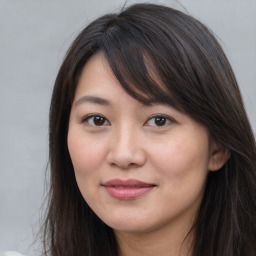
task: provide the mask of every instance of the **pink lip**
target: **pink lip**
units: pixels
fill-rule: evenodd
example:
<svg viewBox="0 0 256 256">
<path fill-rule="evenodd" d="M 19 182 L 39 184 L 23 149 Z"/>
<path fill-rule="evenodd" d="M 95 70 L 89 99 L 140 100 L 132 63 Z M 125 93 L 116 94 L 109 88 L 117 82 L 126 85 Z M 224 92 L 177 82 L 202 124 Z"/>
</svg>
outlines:
<svg viewBox="0 0 256 256">
<path fill-rule="evenodd" d="M 115 179 L 107 182 L 103 184 L 109 194 L 113 197 L 122 200 L 132 200 L 137 198 L 143 195 L 152 190 L 155 186 L 154 184 L 151 184 L 143 182 L 138 180 L 133 179 L 125 180 Z"/>
</svg>

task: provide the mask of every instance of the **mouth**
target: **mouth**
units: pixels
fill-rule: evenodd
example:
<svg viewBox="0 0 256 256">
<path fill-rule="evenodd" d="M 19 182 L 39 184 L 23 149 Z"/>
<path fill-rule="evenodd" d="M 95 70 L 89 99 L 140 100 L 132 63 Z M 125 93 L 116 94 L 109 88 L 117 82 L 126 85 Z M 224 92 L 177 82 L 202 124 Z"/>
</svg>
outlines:
<svg viewBox="0 0 256 256">
<path fill-rule="evenodd" d="M 115 179 L 107 182 L 103 184 L 103 186 L 111 196 L 117 199 L 122 200 L 132 200 L 136 199 L 149 192 L 157 185 L 148 183 L 133 179 L 125 180 Z"/>
</svg>

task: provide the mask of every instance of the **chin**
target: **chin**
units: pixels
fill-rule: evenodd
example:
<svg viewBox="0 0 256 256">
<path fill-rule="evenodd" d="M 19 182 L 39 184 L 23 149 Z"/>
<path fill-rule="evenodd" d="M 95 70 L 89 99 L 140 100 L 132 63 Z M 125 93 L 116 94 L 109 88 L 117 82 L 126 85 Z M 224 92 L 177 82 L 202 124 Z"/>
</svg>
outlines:
<svg viewBox="0 0 256 256">
<path fill-rule="evenodd" d="M 117 220 L 106 223 L 108 222 L 104 222 L 109 226 L 115 231 L 119 232 L 136 233 L 140 233 L 147 232 L 151 230 L 151 225 L 148 223 L 143 222 L 142 220 L 140 221 L 128 220 L 124 218 L 123 220 L 117 221 Z"/>
</svg>

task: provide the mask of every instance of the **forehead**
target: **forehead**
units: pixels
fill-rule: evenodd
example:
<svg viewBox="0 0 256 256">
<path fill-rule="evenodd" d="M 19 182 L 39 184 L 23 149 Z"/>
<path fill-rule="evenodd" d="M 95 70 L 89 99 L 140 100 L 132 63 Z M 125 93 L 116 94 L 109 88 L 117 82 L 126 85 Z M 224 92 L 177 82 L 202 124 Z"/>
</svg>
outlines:
<svg viewBox="0 0 256 256">
<path fill-rule="evenodd" d="M 102 52 L 98 52 L 89 59 L 85 65 L 82 71 L 79 79 L 78 82 L 75 94 L 75 99 L 86 91 L 87 94 L 91 94 L 89 93 L 92 92 L 95 94 L 99 93 L 100 94 L 110 94 L 110 95 L 114 92 L 109 90 L 111 86 L 115 86 L 120 87 L 120 84 L 114 75 L 103 53 Z"/>
<path fill-rule="evenodd" d="M 100 94 L 104 89 L 104 93 L 114 95 L 113 91 L 108 89 L 109 85 L 115 85 L 120 89 L 144 105 L 150 105 L 156 103 L 161 103 L 169 105 L 180 111 L 182 111 L 174 94 L 170 90 L 167 85 L 165 85 L 158 74 L 155 66 L 147 54 L 143 58 L 146 69 L 146 71 L 142 68 L 137 69 L 136 73 L 132 74 L 131 75 L 128 64 L 125 68 L 124 62 L 119 65 L 116 61 L 114 68 L 111 65 L 112 61 L 107 59 L 106 53 L 102 51 L 98 51 L 90 57 L 84 66 L 80 75 L 75 93 L 75 99 L 80 92 L 85 86 L 88 93 L 91 89 L 95 92 L 98 90 Z M 121 69 L 117 70 L 116 67 Z"/>
<path fill-rule="evenodd" d="M 102 106 L 114 108 L 119 108 L 124 106 L 129 107 L 139 108 L 145 105 L 137 100 L 127 93 L 119 82 L 114 75 L 103 53 L 98 53 L 91 57 L 84 67 L 82 72 L 76 89 L 73 107 L 86 104 L 97 106 Z"/>
<path fill-rule="evenodd" d="M 110 109 L 114 113 L 132 113 L 136 115 L 143 112 L 147 110 L 157 112 L 167 112 L 176 117 L 180 120 L 184 121 L 190 118 L 171 106 L 167 104 L 163 104 L 162 102 L 151 102 L 146 104 L 137 100 L 126 92 L 114 75 L 103 53 L 98 53 L 91 57 L 91 58 L 84 67 L 79 80 L 73 104 L 73 108 L 80 106 L 82 106 L 81 109 L 94 106 L 91 108 L 102 109 L 98 107 L 104 107 Z"/>
</svg>

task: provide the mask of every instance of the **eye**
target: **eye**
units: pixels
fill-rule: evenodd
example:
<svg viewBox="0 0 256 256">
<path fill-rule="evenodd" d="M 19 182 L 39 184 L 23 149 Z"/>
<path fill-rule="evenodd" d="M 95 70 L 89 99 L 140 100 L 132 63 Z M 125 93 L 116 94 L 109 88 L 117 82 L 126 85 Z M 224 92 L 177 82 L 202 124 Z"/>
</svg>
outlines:
<svg viewBox="0 0 256 256">
<path fill-rule="evenodd" d="M 166 116 L 162 115 L 156 115 L 158 116 L 154 116 L 149 119 L 146 123 L 147 126 L 159 127 L 163 127 L 169 125 L 172 121 L 172 119 Z"/>
<path fill-rule="evenodd" d="M 104 126 L 109 125 L 109 121 L 105 118 L 103 116 L 97 115 L 90 115 L 86 117 L 81 121 L 84 123 L 86 123 L 91 126 Z"/>
</svg>

